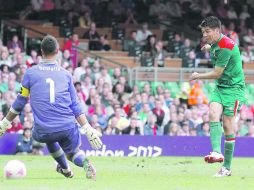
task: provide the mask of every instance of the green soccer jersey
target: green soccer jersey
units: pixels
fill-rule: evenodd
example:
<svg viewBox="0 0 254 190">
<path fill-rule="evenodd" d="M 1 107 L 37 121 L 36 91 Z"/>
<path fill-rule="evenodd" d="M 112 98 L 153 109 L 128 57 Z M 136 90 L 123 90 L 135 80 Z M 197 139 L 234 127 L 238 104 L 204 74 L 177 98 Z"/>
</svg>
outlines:
<svg viewBox="0 0 254 190">
<path fill-rule="evenodd" d="M 223 73 L 220 78 L 215 80 L 215 84 L 219 87 L 232 88 L 239 88 L 239 87 L 243 89 L 245 88 L 245 79 L 242 67 L 242 62 L 240 54 L 239 48 L 233 41 L 233 40 L 223 35 L 221 35 L 218 41 L 214 44 L 212 46 L 210 50 L 211 60 L 214 66 L 220 67 L 224 67 L 225 68 Z"/>
</svg>

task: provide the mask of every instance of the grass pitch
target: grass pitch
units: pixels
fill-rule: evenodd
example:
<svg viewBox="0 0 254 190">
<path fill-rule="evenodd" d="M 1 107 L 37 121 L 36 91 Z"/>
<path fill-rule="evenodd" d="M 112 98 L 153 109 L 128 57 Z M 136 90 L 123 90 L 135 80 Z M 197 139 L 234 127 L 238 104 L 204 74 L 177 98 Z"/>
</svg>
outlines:
<svg viewBox="0 0 254 190">
<path fill-rule="evenodd" d="M 66 179 L 61 175 L 55 172 L 55 165 L 53 159 L 47 156 L 40 157 L 36 156 L 0 156 L 0 170 L 2 174 L 0 177 L 0 190 L 220 190 L 254 190 L 254 158 L 235 158 L 233 161 L 233 177 L 215 178 L 211 176 L 219 169 L 220 164 L 207 164 L 203 162 L 203 158 L 197 157 L 165 157 L 151 158 L 96 157 L 90 158 L 93 162 L 97 170 L 97 181 L 87 180 L 83 170 L 71 164 L 71 166 L 75 174 L 74 178 L 70 179 Z M 27 170 L 27 178 L 18 180 L 8 180 L 3 177 L 3 168 L 6 162 L 12 159 L 17 159 L 22 161 L 26 164 Z"/>
</svg>

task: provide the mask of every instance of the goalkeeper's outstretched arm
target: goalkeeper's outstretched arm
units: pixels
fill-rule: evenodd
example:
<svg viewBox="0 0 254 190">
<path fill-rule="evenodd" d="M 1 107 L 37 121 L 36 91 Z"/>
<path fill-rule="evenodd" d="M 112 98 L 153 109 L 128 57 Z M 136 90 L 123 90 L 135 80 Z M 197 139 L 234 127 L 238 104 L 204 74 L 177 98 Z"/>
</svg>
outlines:
<svg viewBox="0 0 254 190">
<path fill-rule="evenodd" d="M 27 97 L 24 96 L 20 93 L 19 93 L 15 101 L 12 105 L 12 106 L 8 112 L 5 118 L 1 121 L 0 122 L 0 136 L 4 134 L 7 129 L 11 128 L 11 123 L 15 118 L 23 109 L 25 105 L 27 102 Z"/>
<path fill-rule="evenodd" d="M 0 120 L 0 136 L 4 134 L 7 129 L 11 127 L 11 123 L 14 119 L 23 109 L 26 103 L 27 103 L 28 97 L 30 94 L 30 88 L 29 69 L 28 69 L 25 74 L 23 78 L 22 83 L 21 89 L 16 99 L 12 105 L 12 106 L 6 116 L 1 122 Z"/>
<path fill-rule="evenodd" d="M 100 139 L 100 138 L 102 135 L 99 131 L 91 127 L 91 126 L 87 120 L 86 116 L 85 116 L 84 112 L 81 107 L 79 100 L 78 100 L 75 88 L 73 84 L 72 76 L 70 76 L 70 79 L 69 90 L 72 102 L 71 106 L 70 106 L 76 119 L 81 126 L 80 132 L 83 134 L 85 134 L 89 142 L 93 149 L 100 149 L 102 146 L 102 142 Z"/>
</svg>

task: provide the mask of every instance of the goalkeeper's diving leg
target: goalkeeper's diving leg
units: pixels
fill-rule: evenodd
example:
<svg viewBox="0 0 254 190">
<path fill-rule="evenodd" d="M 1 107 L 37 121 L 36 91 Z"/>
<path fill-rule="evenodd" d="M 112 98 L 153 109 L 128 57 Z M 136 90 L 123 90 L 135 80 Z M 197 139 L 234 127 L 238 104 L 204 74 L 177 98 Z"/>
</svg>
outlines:
<svg viewBox="0 0 254 190">
<path fill-rule="evenodd" d="M 57 166 L 56 170 L 57 172 L 62 174 L 63 175 L 67 178 L 71 178 L 73 177 L 73 173 L 70 168 L 67 161 L 65 154 L 61 147 L 60 147 L 58 142 L 54 142 L 52 143 L 46 143 L 48 149 L 51 155 L 56 161 L 58 163 Z"/>
<path fill-rule="evenodd" d="M 64 151 L 68 159 L 69 160 L 75 164 L 76 166 L 84 168 L 84 169 L 86 173 L 86 178 L 95 180 L 96 176 L 96 171 L 90 160 L 87 159 L 84 152 L 81 149 L 80 151 L 81 141 L 81 135 L 78 129 L 78 126 L 76 126 L 76 127 L 69 131 L 68 135 L 63 139 L 60 141 L 59 142 L 60 145 Z"/>
</svg>

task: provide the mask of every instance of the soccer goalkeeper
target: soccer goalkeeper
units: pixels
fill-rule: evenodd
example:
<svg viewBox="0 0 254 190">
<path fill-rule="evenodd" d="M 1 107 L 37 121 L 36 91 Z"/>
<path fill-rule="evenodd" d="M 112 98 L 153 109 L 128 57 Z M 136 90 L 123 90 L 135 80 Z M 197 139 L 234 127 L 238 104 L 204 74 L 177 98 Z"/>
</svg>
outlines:
<svg viewBox="0 0 254 190">
<path fill-rule="evenodd" d="M 21 90 L 5 118 L 0 123 L 0 136 L 9 128 L 11 123 L 16 116 L 20 113 L 27 102 L 28 97 L 30 96 L 30 102 L 34 117 L 34 126 L 32 135 L 35 140 L 39 142 L 46 143 L 48 149 L 51 155 L 58 163 L 56 170 L 58 172 L 69 178 L 73 177 L 73 174 L 67 162 L 66 157 L 76 165 L 85 169 L 87 178 L 95 179 L 96 175 L 96 171 L 90 161 L 85 157 L 84 152 L 79 149 L 81 144 L 80 135 L 76 121 L 83 127 L 81 129 L 87 137 L 91 145 L 95 149 L 99 149 L 102 145 L 100 138 L 101 134 L 96 130 L 90 126 L 84 114 L 78 101 L 72 78 L 69 72 L 57 65 L 56 59 L 59 46 L 56 39 L 52 36 L 47 36 L 42 40 L 41 47 L 42 55 L 43 59 L 41 63 L 27 70 L 23 78 Z"/>
<path fill-rule="evenodd" d="M 210 51 L 211 59 L 215 69 L 211 72 L 205 73 L 200 73 L 194 72 L 191 76 L 191 80 L 200 79 L 215 79 L 216 87 L 212 95 L 210 102 L 210 137 L 212 148 L 212 152 L 204 158 L 206 162 L 211 163 L 220 162 L 224 162 L 222 167 L 215 175 L 216 177 L 231 176 L 231 164 L 233 156 L 235 143 L 235 130 L 234 128 L 236 115 L 245 99 L 245 79 L 242 67 L 242 62 L 238 46 L 232 40 L 221 33 L 221 23 L 219 19 L 211 15 L 203 20 L 200 25 L 204 40 L 207 44 L 201 48 L 205 51 Z M 221 136 L 222 138 L 221 117 L 225 134 L 224 157 L 221 152 Z"/>
</svg>

